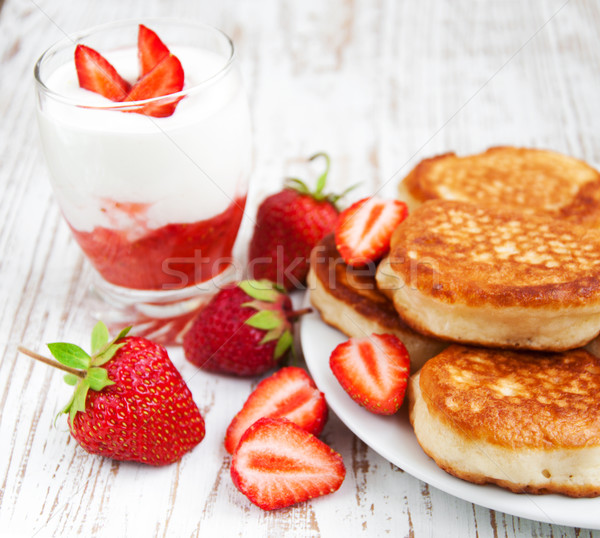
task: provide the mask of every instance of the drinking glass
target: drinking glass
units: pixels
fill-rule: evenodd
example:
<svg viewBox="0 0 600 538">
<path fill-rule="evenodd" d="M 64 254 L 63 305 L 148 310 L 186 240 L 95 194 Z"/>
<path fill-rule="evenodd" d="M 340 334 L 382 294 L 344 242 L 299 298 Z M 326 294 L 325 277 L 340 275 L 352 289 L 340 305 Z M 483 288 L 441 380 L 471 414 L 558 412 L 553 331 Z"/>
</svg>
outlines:
<svg viewBox="0 0 600 538">
<path fill-rule="evenodd" d="M 231 39 L 217 29 L 196 22 L 162 19 L 135 21 L 121 21 L 89 29 L 56 43 L 41 56 L 34 68 L 38 124 L 54 194 L 73 235 L 97 273 L 94 289 L 117 312 L 144 319 L 172 319 L 192 313 L 223 283 L 234 278 L 237 266 L 231 254 L 243 215 L 251 166 L 251 133 L 248 107 Z M 184 90 L 167 96 L 139 101 L 114 102 L 79 87 L 74 58 L 75 47 L 80 43 L 99 51 L 131 85 L 139 75 L 137 44 L 138 25 L 142 23 L 155 32 L 181 62 L 185 77 Z M 175 107 L 173 114 L 161 118 L 143 113 L 146 109 L 160 105 Z"/>
</svg>

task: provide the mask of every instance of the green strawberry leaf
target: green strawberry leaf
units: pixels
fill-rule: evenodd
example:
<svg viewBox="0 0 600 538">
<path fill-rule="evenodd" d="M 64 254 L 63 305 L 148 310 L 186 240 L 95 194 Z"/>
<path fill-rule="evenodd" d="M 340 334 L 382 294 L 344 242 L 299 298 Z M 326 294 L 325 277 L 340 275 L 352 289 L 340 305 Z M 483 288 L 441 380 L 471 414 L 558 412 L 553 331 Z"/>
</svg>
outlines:
<svg viewBox="0 0 600 538">
<path fill-rule="evenodd" d="M 279 339 L 276 345 L 274 352 L 274 356 L 275 360 L 280 359 L 287 351 L 291 346 L 293 342 L 293 336 L 289 330 L 285 330 Z"/>
<path fill-rule="evenodd" d="M 125 345 L 125 342 L 122 342 L 118 344 L 112 344 L 107 348 L 103 351 L 97 355 L 93 357 L 92 362 L 93 366 L 101 366 L 108 362 L 115 354 L 118 350 Z"/>
<path fill-rule="evenodd" d="M 83 379 L 76 388 L 74 392 L 72 400 L 68 410 L 69 414 L 69 419 L 71 423 L 71 426 L 73 426 L 75 416 L 77 412 L 81 411 L 85 411 L 85 404 L 86 398 L 90 385 L 87 379 Z"/>
<path fill-rule="evenodd" d="M 125 338 L 132 328 L 132 326 L 128 326 L 121 330 L 119 334 L 117 336 L 113 341 L 113 343 L 123 338 Z"/>
<path fill-rule="evenodd" d="M 272 329 L 267 332 L 259 343 L 261 345 L 265 344 L 271 341 L 279 339 L 283 331 L 283 325 L 280 326 L 274 329 Z"/>
<path fill-rule="evenodd" d="M 301 180 L 297 178 L 292 177 L 288 177 L 286 180 L 286 187 L 290 188 L 294 190 L 303 195 L 311 195 L 310 191 L 306 184 Z"/>
<path fill-rule="evenodd" d="M 55 417 L 54 421 L 54 425 L 56 428 L 56 422 L 59 416 L 63 414 L 69 413 L 69 411 L 73 403 L 75 396 L 75 392 L 73 392 L 70 399 L 66 405 L 65 405 L 61 411 L 59 411 Z"/>
<path fill-rule="evenodd" d="M 277 313 L 271 310 L 264 310 L 256 313 L 246 320 L 244 323 L 252 327 L 263 330 L 267 330 L 275 329 L 281 326 L 283 320 L 281 318 Z"/>
<path fill-rule="evenodd" d="M 109 334 L 108 329 L 105 324 L 100 320 L 93 329 L 91 337 L 91 346 L 92 354 L 96 354 L 108 343 L 109 339 Z"/>
<path fill-rule="evenodd" d="M 331 194 L 327 196 L 327 200 L 334 205 L 342 198 L 344 197 L 350 192 L 362 184 L 359 182 L 352 185 L 346 189 L 340 194 L 339 195 Z"/>
<path fill-rule="evenodd" d="M 119 334 L 111 341 L 106 343 L 103 347 L 100 348 L 92 358 L 91 364 L 95 366 L 101 366 L 108 362 L 115 354 L 118 350 L 125 345 L 125 342 L 115 343 L 122 339 L 128 334 L 132 327 L 130 326 L 121 330 Z"/>
<path fill-rule="evenodd" d="M 74 344 L 58 342 L 59 343 L 49 343 L 47 345 L 52 355 L 62 364 L 69 367 L 79 369 L 88 369 L 91 363 L 91 358 L 82 348 Z"/>
<path fill-rule="evenodd" d="M 89 386 L 92 390 L 99 391 L 108 386 L 114 384 L 114 382 L 108 378 L 108 374 L 106 369 L 102 368 L 95 367 L 91 367 L 88 371 L 85 379 L 89 384 Z"/>
<path fill-rule="evenodd" d="M 339 211 L 337 204 L 339 200 L 358 185 L 358 184 L 352 186 L 339 195 L 331 193 L 329 194 L 324 193 L 325 188 L 330 170 L 331 161 L 329 155 L 324 152 L 320 152 L 313 155 L 309 158 L 309 162 L 321 157 L 325 159 L 325 169 L 321 175 L 317 178 L 316 186 L 315 190 L 311 192 L 307 186 L 302 180 L 295 178 L 286 178 L 286 186 L 297 191 L 302 195 L 307 195 L 319 202 L 326 201 L 333 205 L 335 209 Z"/>
<path fill-rule="evenodd" d="M 71 372 L 64 376 L 64 381 L 68 384 L 76 387 L 68 403 L 55 418 L 54 424 L 60 414 L 68 413 L 71 427 L 73 427 L 75 417 L 78 411 L 85 411 L 86 400 L 89 389 L 99 391 L 108 386 L 115 384 L 108 376 L 107 370 L 99 367 L 109 361 L 122 346 L 126 345 L 125 341 L 116 343 L 129 333 L 131 327 L 127 327 L 121 330 L 117 337 L 111 340 L 106 325 L 102 322 L 98 322 L 93 329 L 91 338 L 92 356 L 76 345 L 62 342 L 51 343 L 47 344 L 48 348 L 53 356 L 62 366 L 49 359 L 40 356 L 23 348 L 22 352 L 47 363 Z"/>
<path fill-rule="evenodd" d="M 280 294 L 275 287 L 274 283 L 268 280 L 265 279 L 261 280 L 247 280 L 241 281 L 238 285 L 245 293 L 254 299 L 271 303 L 276 301 Z"/>
<path fill-rule="evenodd" d="M 80 377 L 73 374 L 66 374 L 63 378 L 64 380 L 68 385 L 75 386 L 80 379 L 82 379 Z"/>
<path fill-rule="evenodd" d="M 246 302 L 241 304 L 242 307 L 245 307 L 252 308 L 256 310 L 260 310 L 271 309 L 271 303 L 266 302 L 257 300 L 253 300 L 253 301 Z"/>
</svg>

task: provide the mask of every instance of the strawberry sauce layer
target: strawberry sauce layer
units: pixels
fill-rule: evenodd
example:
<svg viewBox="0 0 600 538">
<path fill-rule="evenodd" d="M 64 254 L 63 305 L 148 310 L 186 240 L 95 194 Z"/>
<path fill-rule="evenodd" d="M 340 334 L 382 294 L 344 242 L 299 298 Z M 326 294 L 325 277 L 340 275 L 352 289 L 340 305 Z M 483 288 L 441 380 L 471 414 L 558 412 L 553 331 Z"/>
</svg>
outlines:
<svg viewBox="0 0 600 538">
<path fill-rule="evenodd" d="M 170 290 L 184 288 L 214 278 L 231 264 L 231 254 L 243 213 L 246 199 L 244 196 L 233 201 L 225 211 L 209 219 L 190 223 L 173 223 L 153 230 L 133 241 L 127 240 L 127 231 L 97 227 L 91 232 L 82 232 L 72 228 L 75 238 L 94 266 L 107 281 L 116 285 L 134 289 L 157 290 Z"/>
</svg>

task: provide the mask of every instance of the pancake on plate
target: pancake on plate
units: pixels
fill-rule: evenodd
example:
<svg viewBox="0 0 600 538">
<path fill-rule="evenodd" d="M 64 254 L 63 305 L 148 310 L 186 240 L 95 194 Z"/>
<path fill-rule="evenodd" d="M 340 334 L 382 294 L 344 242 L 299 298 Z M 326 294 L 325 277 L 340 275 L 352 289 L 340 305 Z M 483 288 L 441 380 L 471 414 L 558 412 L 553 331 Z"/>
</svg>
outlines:
<svg viewBox="0 0 600 538">
<path fill-rule="evenodd" d="M 594 497 L 600 494 L 600 360 L 582 349 L 561 353 L 517 352 L 453 345 L 425 364 L 419 373 L 412 376 L 409 385 L 409 415 L 418 441 L 423 449 L 442 469 L 455 476 L 478 484 L 493 483 L 518 493 L 559 493 L 575 497 Z"/>
<path fill-rule="evenodd" d="M 377 289 L 373 269 L 352 269 L 344 263 L 335 246 L 334 235 L 328 235 L 312 251 L 309 275 L 307 280 L 311 303 L 319 312 L 324 321 L 350 337 L 364 337 L 373 333 L 380 334 L 394 334 L 406 345 L 411 361 L 411 371 L 415 371 L 429 358 L 441 351 L 447 344 L 417 333 L 408 327 L 400 318 L 391 301 Z"/>
<path fill-rule="evenodd" d="M 518 210 L 528 214 L 541 213 L 577 221 L 583 224 L 600 224 L 600 173 L 583 161 L 552 151 L 536 149 L 508 147 L 495 147 L 479 154 L 462 157 L 449 153 L 426 159 L 419 163 L 399 185 L 399 197 L 407 202 L 411 211 L 426 201 L 440 199 L 465 201 L 480 204 L 500 205 Z"/>
<path fill-rule="evenodd" d="M 420 333 L 455 342 L 505 348 L 559 351 L 584 346 L 600 332 L 600 229 L 592 229 L 549 217 L 535 216 L 488 206 L 480 206 L 454 201 L 430 201 L 419 207 L 393 232 L 390 255 L 379 265 L 376 278 L 379 287 L 392 297 L 396 309 L 407 324 Z"/>
</svg>

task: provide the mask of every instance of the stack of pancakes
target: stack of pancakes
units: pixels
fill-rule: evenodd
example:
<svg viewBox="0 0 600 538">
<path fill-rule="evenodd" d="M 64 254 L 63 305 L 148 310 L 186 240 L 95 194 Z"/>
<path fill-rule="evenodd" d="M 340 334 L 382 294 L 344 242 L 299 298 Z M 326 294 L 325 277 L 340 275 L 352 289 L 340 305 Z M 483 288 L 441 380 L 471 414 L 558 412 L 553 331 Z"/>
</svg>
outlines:
<svg viewBox="0 0 600 538">
<path fill-rule="evenodd" d="M 465 158 L 450 153 L 421 162 L 400 184 L 400 193 L 411 209 L 409 217 L 394 231 L 388 256 L 377 268 L 351 269 L 344 265 L 330 236 L 313 250 L 309 280 L 311 300 L 325 321 L 351 337 L 387 332 L 399 336 L 409 351 L 413 373 L 409 389 L 410 419 L 421 447 L 447 472 L 476 483 L 492 482 L 517 492 L 557 492 L 572 496 L 600 496 L 600 359 L 581 348 L 595 349 L 600 327 L 600 173 L 583 162 L 551 151 L 503 147 Z"/>
</svg>

